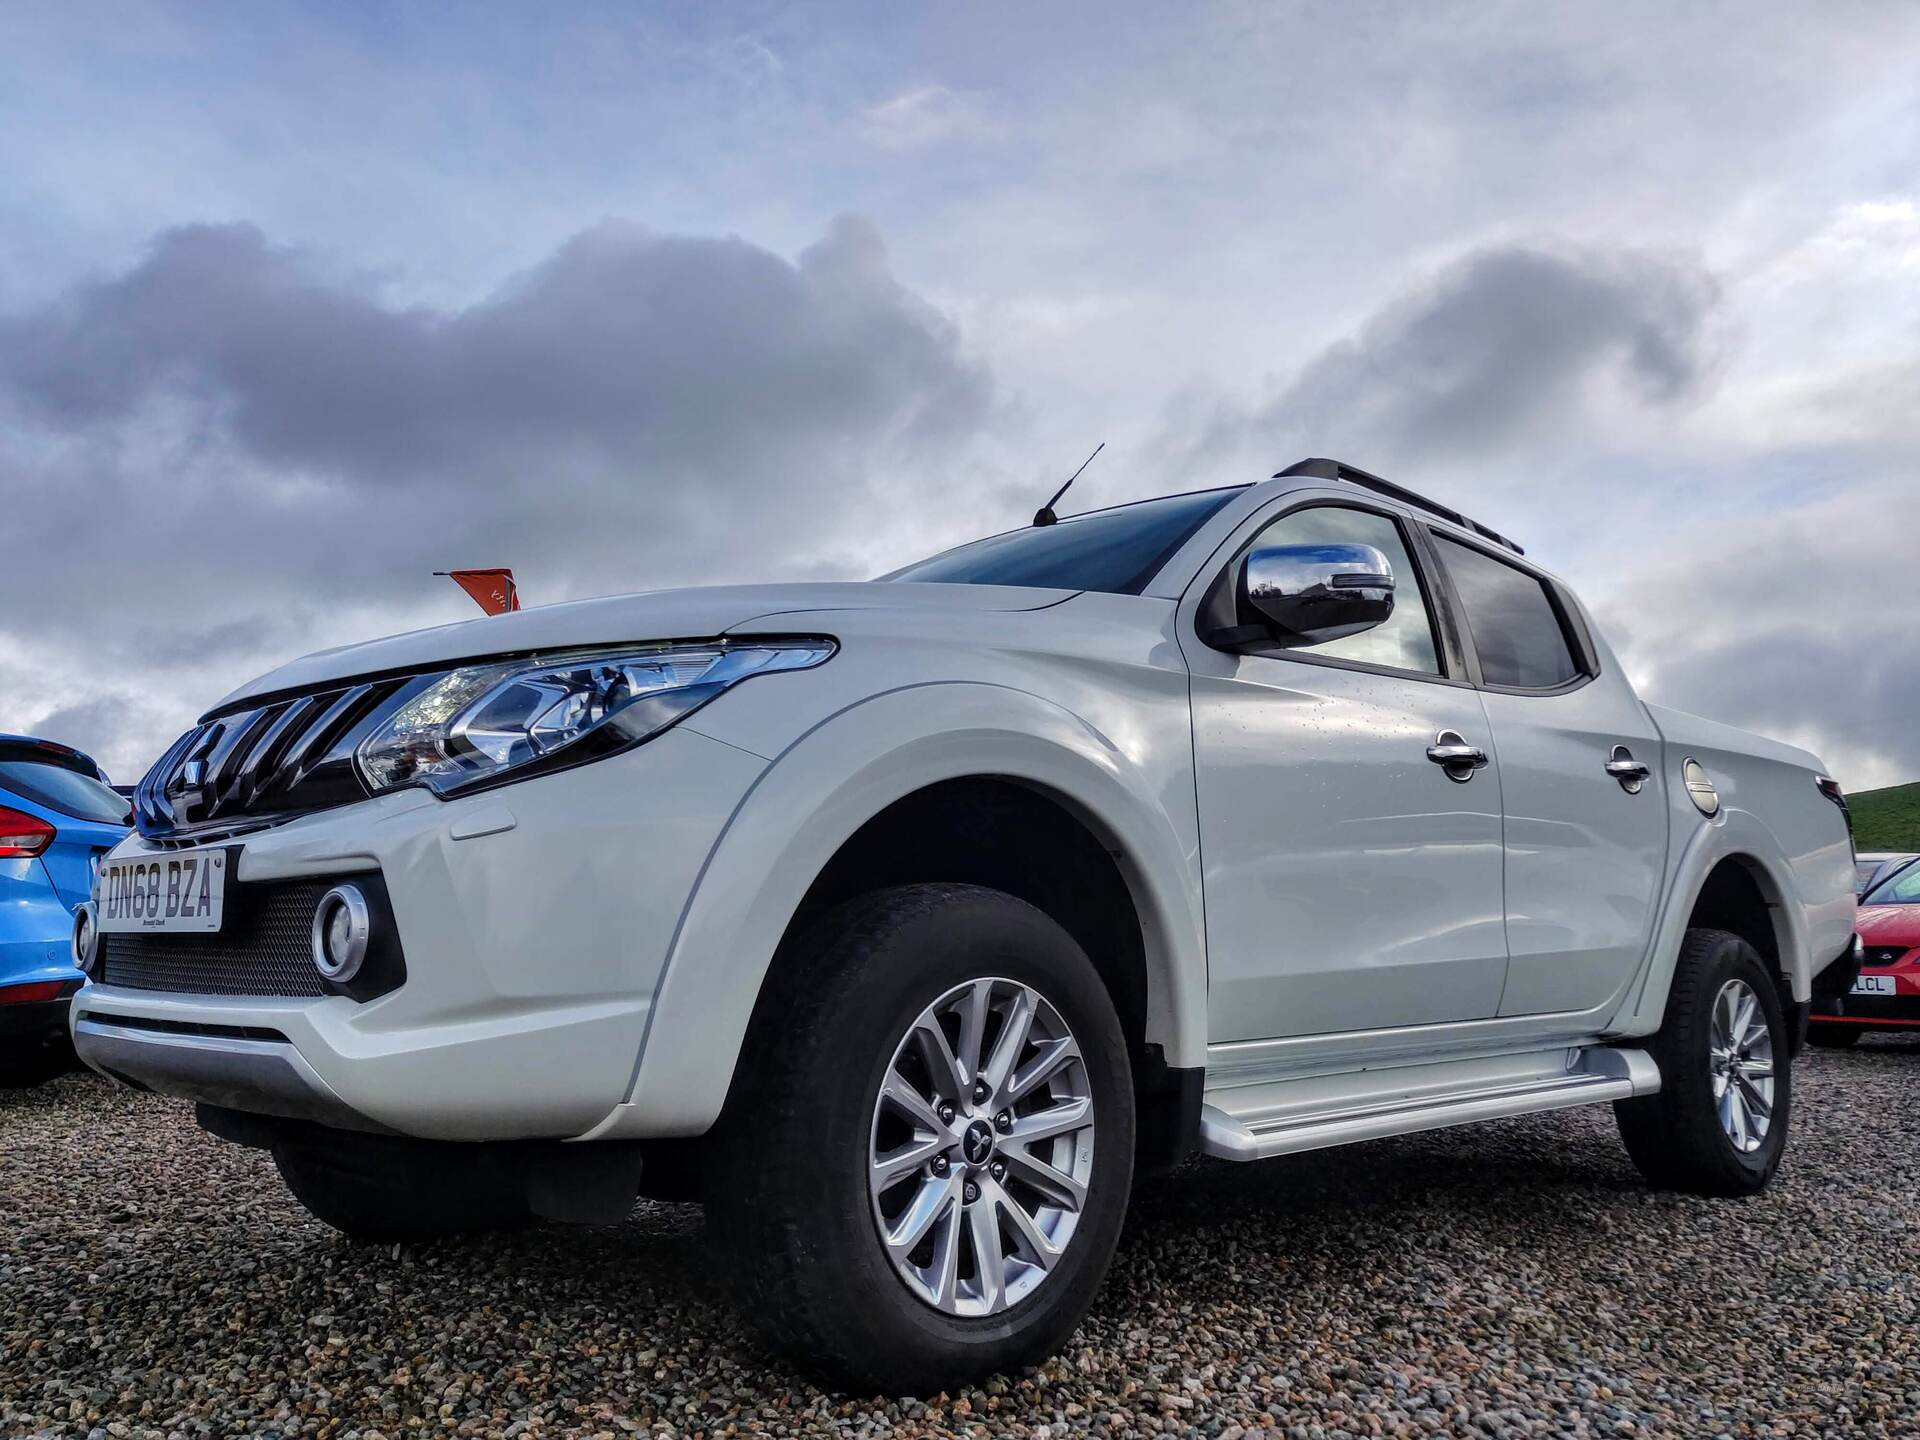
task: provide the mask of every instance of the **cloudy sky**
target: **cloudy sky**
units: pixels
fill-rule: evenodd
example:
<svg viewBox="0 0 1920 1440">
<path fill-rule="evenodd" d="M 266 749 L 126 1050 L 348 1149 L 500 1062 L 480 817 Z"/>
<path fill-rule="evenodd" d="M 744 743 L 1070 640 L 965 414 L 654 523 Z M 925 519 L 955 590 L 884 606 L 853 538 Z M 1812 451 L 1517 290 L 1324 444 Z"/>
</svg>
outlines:
<svg viewBox="0 0 1920 1440">
<path fill-rule="evenodd" d="M 436 568 L 512 564 L 529 602 L 687 582 L 867 576 L 954 540 L 1019 523 L 1098 440 L 1108 448 L 1073 493 L 1080 506 L 1263 476 L 1303 454 L 1334 454 L 1430 491 L 1511 534 L 1583 590 L 1651 697 L 1815 746 L 1853 789 L 1920 777 L 1920 129 L 1920 6 L 1888 4 L 1235 4 L 528 6 L 81 4 L 0 7 L 0 727 L 69 738 L 127 779 L 226 688 L 295 653 L 471 613 Z"/>
</svg>

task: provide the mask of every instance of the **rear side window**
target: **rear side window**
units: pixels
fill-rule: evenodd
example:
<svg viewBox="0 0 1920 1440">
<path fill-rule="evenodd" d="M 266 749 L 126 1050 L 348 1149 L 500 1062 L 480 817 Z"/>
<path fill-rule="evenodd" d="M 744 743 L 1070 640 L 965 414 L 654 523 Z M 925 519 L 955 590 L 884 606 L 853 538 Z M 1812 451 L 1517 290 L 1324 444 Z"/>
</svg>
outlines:
<svg viewBox="0 0 1920 1440">
<path fill-rule="evenodd" d="M 1435 545 L 1464 608 L 1484 684 L 1527 689 L 1551 689 L 1570 682 L 1581 674 L 1556 605 L 1541 579 L 1478 550 L 1435 533 Z"/>
<path fill-rule="evenodd" d="M 0 762 L 0 791 L 9 791 L 27 801 L 78 819 L 113 824 L 126 823 L 129 813 L 129 801 L 105 784 L 69 769 L 46 763 L 12 760 Z"/>
</svg>

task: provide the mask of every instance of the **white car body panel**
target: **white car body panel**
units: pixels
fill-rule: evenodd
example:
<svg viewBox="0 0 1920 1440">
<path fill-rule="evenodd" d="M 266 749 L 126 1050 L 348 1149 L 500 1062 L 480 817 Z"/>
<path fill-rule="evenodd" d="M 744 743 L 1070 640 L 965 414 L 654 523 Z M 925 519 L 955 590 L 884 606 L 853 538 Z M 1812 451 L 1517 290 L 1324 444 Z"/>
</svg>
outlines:
<svg viewBox="0 0 1920 1440">
<path fill-rule="evenodd" d="M 280 1030 L 347 1108 L 386 1128 L 417 1135 L 469 1140 L 576 1134 L 596 1123 L 629 1082 L 670 937 L 699 870 L 735 803 L 765 767 L 757 758 L 689 731 L 674 730 L 635 750 L 525 786 L 442 802 L 421 791 L 400 791 L 357 806 L 320 812 L 245 838 L 237 881 L 345 874 L 377 865 L 385 877 L 406 951 L 408 981 L 393 993 L 362 1005 L 340 995 L 313 1000 L 184 995 L 90 985 L 76 1021 L 128 1016 Z M 153 848 L 135 834 L 116 853 L 133 854 Z M 456 841 L 454 833 L 477 819 L 486 833 Z M 577 836 L 577 845 L 556 846 L 555 834 Z"/>
<path fill-rule="evenodd" d="M 1661 736 L 1612 655 L 1594 633 L 1602 673 L 1571 691 L 1539 695 L 1487 691 L 1482 695 L 1500 762 L 1505 831 L 1505 898 L 1508 971 L 1499 1011 L 1502 1016 L 1593 1011 L 1617 1000 L 1642 967 L 1665 875 L 1669 836 L 1668 790 L 1680 788 L 1661 758 Z M 1637 792 L 1629 792 L 1603 769 L 1618 745 L 1652 770 Z"/>
<path fill-rule="evenodd" d="M 1844 952 L 1853 936 L 1852 853 L 1845 833 L 1833 826 L 1833 808 L 1808 781 L 1823 768 L 1811 753 L 1686 713 L 1650 705 L 1647 710 L 1664 738 L 1671 783 L 1668 802 L 1673 834 L 1660 923 L 1635 989 L 1609 1028 L 1626 1035 L 1650 1033 L 1657 1028 L 1691 900 L 1717 863 L 1735 857 L 1754 874 L 1770 907 L 1792 998 L 1803 1003 L 1810 997 L 1813 976 Z M 1712 819 L 1700 815 L 1676 779 L 1687 758 L 1699 760 L 1716 786 L 1721 808 Z"/>
<path fill-rule="evenodd" d="M 808 888 L 847 839 L 893 803 L 942 780 L 992 776 L 1052 797 L 1113 854 L 1140 920 L 1147 972 L 1146 1036 L 1170 1065 L 1259 1098 L 1253 1120 L 1295 1110 L 1269 1092 L 1284 1077 L 1362 1073 L 1381 1065 L 1456 1067 L 1456 1100 L 1429 1109 L 1477 1115 L 1487 1106 L 1457 1099 L 1511 1071 L 1643 1094 L 1644 1071 L 1496 1057 L 1588 1049 L 1655 1031 L 1692 904 L 1717 863 L 1737 859 L 1769 900 L 1787 991 L 1799 1001 L 1852 935 L 1852 863 L 1839 811 L 1815 789 L 1812 755 L 1639 702 L 1599 640 L 1600 675 L 1566 694 L 1523 696 L 1210 649 L 1193 629 L 1196 598 L 1250 527 L 1278 503 L 1359 493 L 1327 482 L 1279 480 L 1237 493 L 1170 558 L 1140 596 L 953 584 L 784 585 L 659 592 L 528 610 L 306 657 L 236 690 L 223 705 L 373 674 L 431 669 L 487 655 L 710 637 L 829 636 L 839 649 L 824 665 L 745 681 L 641 746 L 593 763 L 449 801 L 409 789 L 242 834 L 241 882 L 380 869 L 406 952 L 406 983 L 377 999 L 264 1000 L 87 986 L 73 1007 L 77 1038 L 131 1018 L 280 1030 L 312 1086 L 378 1127 L 439 1139 L 697 1136 L 721 1114 L 763 980 Z M 1484 739 L 1494 761 L 1467 786 L 1451 783 L 1422 753 L 1442 726 Z M 1642 794 L 1628 796 L 1600 768 L 1617 740 L 1655 771 Z M 1695 810 L 1678 778 L 1687 757 L 1707 767 L 1723 803 L 1711 820 Z M 1228 1104 L 1220 1154 L 1240 1145 Z M 168 1089 L 165 1055 L 141 1079 Z M 135 833 L 116 854 L 154 847 Z"/>
<path fill-rule="evenodd" d="M 744 686 L 685 722 L 705 734 L 757 753 L 798 728 L 728 829 L 679 935 L 659 1002 L 660 1014 L 700 1014 L 700 1026 L 651 1032 L 628 1102 L 600 1134 L 698 1133 L 718 1114 L 762 974 L 805 890 L 840 844 L 890 803 L 940 780 L 985 774 L 1019 779 L 1065 801 L 1125 858 L 1122 868 L 1143 922 L 1150 990 L 1150 1040 L 1167 1047 L 1170 1064 L 1201 1065 L 1205 1049 L 1205 964 L 1184 673 L 1164 628 L 1156 644 L 1142 641 L 1143 625 L 1171 626 L 1173 606 L 1141 597 L 1084 595 L 1046 612 L 1046 622 L 990 630 L 961 611 L 942 617 L 938 643 L 925 642 L 925 616 L 910 621 L 882 610 L 835 618 L 843 651 L 829 667 L 781 679 L 778 711 L 765 704 L 770 689 Z M 844 662 L 865 672 L 851 680 L 828 673 Z M 804 631 L 827 617 L 782 617 Z"/>
<path fill-rule="evenodd" d="M 1424 753 L 1441 729 L 1455 729 L 1476 743 L 1489 743 L 1480 695 L 1467 685 L 1327 664 L 1299 657 L 1234 654 L 1203 644 L 1196 629 L 1200 597 L 1218 567 L 1284 510 L 1308 501 L 1351 502 L 1351 491 L 1290 490 L 1243 511 L 1183 600 L 1177 634 L 1190 669 L 1210 957 L 1210 1039 L 1217 1044 L 1483 1019 L 1496 1014 L 1507 965 L 1501 907 L 1502 867 L 1499 761 L 1464 785 L 1451 781 Z M 1404 516 L 1403 508 L 1372 501 L 1379 509 Z"/>
</svg>

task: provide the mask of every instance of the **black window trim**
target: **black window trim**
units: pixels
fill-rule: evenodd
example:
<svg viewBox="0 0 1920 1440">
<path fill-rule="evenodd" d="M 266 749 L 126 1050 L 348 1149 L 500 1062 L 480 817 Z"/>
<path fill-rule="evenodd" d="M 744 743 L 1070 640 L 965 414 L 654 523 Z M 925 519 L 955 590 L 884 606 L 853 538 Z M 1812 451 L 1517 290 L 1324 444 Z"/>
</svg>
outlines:
<svg viewBox="0 0 1920 1440">
<path fill-rule="evenodd" d="M 1570 694 L 1600 677 L 1600 666 L 1583 618 L 1562 584 L 1512 553 L 1468 534 L 1421 520 L 1416 523 L 1429 558 L 1429 568 L 1436 571 L 1459 618 L 1459 636 L 1473 687 L 1492 693 L 1545 697 Z M 1431 542 L 1441 538 L 1476 552 L 1533 578 L 1544 589 L 1578 673 L 1572 679 L 1552 687 L 1511 686 L 1485 681 L 1466 612 L 1443 558 Z"/>
<path fill-rule="evenodd" d="M 1236 544 L 1230 535 L 1222 548 L 1231 547 L 1227 558 L 1203 588 L 1195 612 L 1195 636 L 1210 649 L 1237 655 L 1313 665 L 1458 688 L 1476 688 L 1467 666 L 1468 653 L 1456 624 L 1457 602 L 1449 591 L 1441 595 L 1443 580 L 1412 515 L 1394 507 L 1340 492 L 1290 492 L 1245 521 L 1246 538 Z M 1324 655 L 1287 647 L 1227 648 L 1210 643 L 1200 623 L 1220 586 L 1231 585 L 1240 563 L 1266 528 L 1301 511 L 1322 508 L 1357 510 L 1385 518 L 1397 527 L 1416 574 L 1442 670 L 1439 674 Z"/>
</svg>

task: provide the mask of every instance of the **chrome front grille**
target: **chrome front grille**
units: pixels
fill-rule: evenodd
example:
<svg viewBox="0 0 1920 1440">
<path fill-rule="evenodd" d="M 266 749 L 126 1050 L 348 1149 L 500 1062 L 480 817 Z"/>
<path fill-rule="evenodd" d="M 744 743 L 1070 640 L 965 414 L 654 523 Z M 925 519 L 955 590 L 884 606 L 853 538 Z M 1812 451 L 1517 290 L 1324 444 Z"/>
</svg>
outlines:
<svg viewBox="0 0 1920 1440">
<path fill-rule="evenodd" d="M 209 717 L 177 740 L 135 788 L 135 822 L 142 835 L 156 839 L 204 837 L 211 831 L 232 831 L 366 798 L 351 761 L 356 745 L 376 724 L 438 676 L 415 676 L 371 681 L 291 696 Z"/>
</svg>

